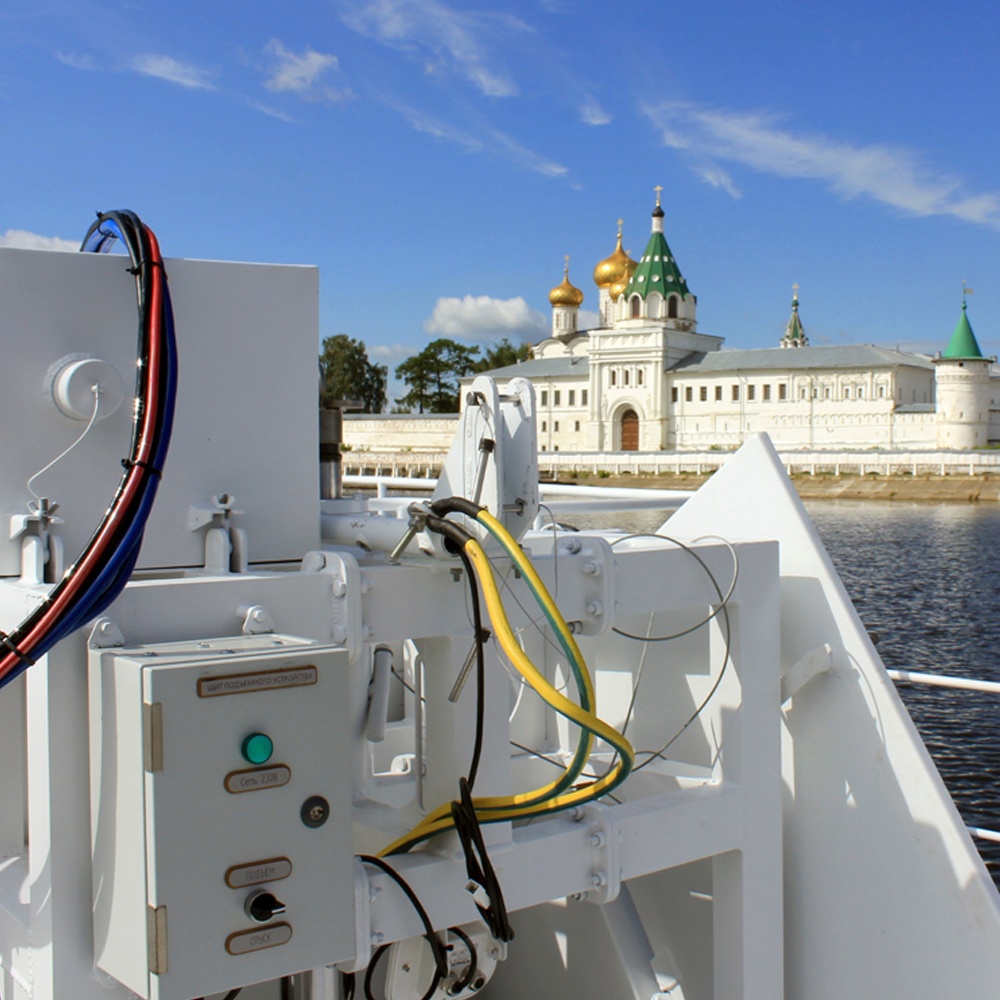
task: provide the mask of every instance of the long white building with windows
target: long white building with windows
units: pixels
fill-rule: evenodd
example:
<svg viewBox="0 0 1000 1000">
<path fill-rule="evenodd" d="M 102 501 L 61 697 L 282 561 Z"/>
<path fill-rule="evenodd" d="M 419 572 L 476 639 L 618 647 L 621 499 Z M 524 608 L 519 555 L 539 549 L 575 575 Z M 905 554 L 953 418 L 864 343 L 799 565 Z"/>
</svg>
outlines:
<svg viewBox="0 0 1000 1000">
<path fill-rule="evenodd" d="M 539 445 L 542 450 L 583 452 L 676 450 L 737 447 L 750 434 L 766 430 L 779 448 L 839 448 L 968 449 L 1000 440 L 1000 376 L 992 359 L 983 358 L 963 305 L 961 318 L 945 350 L 936 357 L 867 345 L 811 346 L 800 318 L 797 286 L 785 334 L 774 349 L 723 350 L 723 338 L 697 332 L 697 303 L 666 240 L 658 188 L 649 240 L 638 262 L 623 251 L 620 223 L 616 250 L 594 269 L 600 327 L 581 331 L 576 323 L 585 294 L 570 282 L 567 264 L 562 283 L 551 290 L 552 335 L 534 347 L 532 360 L 489 373 L 500 379 L 523 375 L 535 383 L 539 413 Z"/>
</svg>

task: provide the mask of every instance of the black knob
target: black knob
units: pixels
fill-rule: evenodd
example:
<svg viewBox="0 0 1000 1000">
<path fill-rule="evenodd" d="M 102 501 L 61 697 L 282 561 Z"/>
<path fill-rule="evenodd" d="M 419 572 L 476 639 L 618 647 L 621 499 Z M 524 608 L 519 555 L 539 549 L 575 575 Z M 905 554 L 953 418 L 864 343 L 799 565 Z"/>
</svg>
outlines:
<svg viewBox="0 0 1000 1000">
<path fill-rule="evenodd" d="M 245 903 L 245 911 L 250 918 L 259 923 L 266 923 L 276 916 L 284 913 L 286 909 L 285 905 L 270 892 L 266 890 L 259 890 L 249 895 Z"/>
</svg>

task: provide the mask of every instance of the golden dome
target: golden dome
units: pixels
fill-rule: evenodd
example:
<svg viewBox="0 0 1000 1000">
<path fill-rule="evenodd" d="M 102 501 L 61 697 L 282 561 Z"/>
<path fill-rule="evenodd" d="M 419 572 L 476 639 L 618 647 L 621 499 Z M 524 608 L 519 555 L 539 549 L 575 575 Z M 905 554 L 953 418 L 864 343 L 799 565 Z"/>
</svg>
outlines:
<svg viewBox="0 0 1000 1000">
<path fill-rule="evenodd" d="M 568 262 L 564 269 L 564 277 L 562 283 L 551 290 L 549 294 L 549 300 L 552 306 L 564 306 L 579 307 L 584 299 L 584 293 L 569 282 L 568 275 Z"/>
<path fill-rule="evenodd" d="M 621 277 L 608 287 L 609 293 L 612 301 L 616 301 L 625 290 L 633 274 L 638 267 L 638 263 L 630 258 L 626 255 L 626 265 L 625 270 Z"/>
<path fill-rule="evenodd" d="M 609 257 L 601 261 L 595 268 L 593 276 L 595 284 L 601 288 L 610 287 L 624 280 L 626 283 L 637 265 L 622 248 L 622 237 L 621 228 L 619 228 L 616 249 Z"/>
</svg>

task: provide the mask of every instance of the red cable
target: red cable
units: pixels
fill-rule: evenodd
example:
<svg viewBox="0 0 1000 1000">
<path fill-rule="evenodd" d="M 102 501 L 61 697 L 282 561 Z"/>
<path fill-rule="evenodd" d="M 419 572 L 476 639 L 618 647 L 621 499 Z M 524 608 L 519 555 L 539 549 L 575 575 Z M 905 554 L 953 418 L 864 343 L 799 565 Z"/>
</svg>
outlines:
<svg viewBox="0 0 1000 1000">
<path fill-rule="evenodd" d="M 148 471 L 156 430 L 156 418 L 159 412 L 159 377 L 163 351 L 162 328 L 163 286 L 164 274 L 158 243 L 153 233 L 145 226 L 150 245 L 150 260 L 139 265 L 151 268 L 149 359 L 143 376 L 146 402 L 132 463 L 122 480 L 117 497 L 88 546 L 67 573 L 62 584 L 57 586 L 51 601 L 31 630 L 18 644 L 19 651 L 28 656 L 73 602 L 80 588 L 104 556 L 108 541 L 129 512 Z M 0 679 L 23 664 L 15 653 L 9 653 L 0 660 Z"/>
</svg>

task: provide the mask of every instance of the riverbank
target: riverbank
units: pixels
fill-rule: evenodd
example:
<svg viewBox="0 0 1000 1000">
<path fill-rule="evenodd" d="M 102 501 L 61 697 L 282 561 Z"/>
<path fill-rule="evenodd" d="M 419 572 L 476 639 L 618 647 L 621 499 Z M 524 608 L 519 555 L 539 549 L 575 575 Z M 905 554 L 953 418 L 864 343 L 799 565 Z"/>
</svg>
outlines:
<svg viewBox="0 0 1000 1000">
<path fill-rule="evenodd" d="M 1000 503 L 1000 475 L 965 476 L 961 475 L 900 475 L 890 476 L 871 474 L 865 476 L 797 473 L 792 476 L 792 481 L 800 497 L 809 500 L 838 499 L 920 502 L 949 502 L 962 503 L 979 502 Z M 681 473 L 677 474 L 627 474 L 603 476 L 559 477 L 556 481 L 569 484 L 616 486 L 663 489 L 696 489 L 711 476 L 705 474 Z"/>
</svg>

